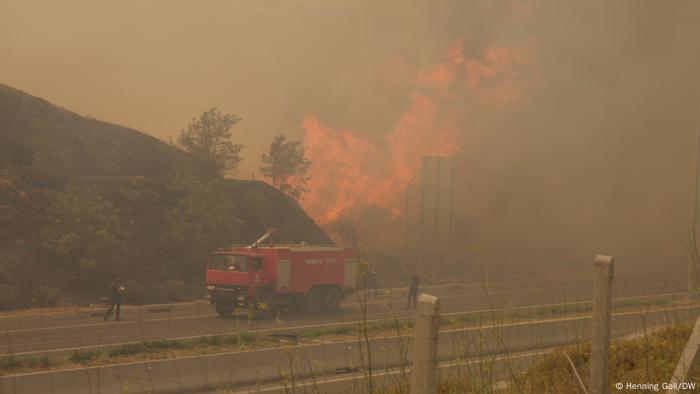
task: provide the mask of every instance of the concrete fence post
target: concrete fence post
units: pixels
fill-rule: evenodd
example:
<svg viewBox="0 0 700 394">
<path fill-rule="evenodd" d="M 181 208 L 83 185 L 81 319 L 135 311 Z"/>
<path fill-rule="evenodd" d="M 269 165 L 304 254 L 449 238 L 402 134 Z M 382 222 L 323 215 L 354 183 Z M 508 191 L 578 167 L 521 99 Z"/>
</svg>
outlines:
<svg viewBox="0 0 700 394">
<path fill-rule="evenodd" d="M 674 371 L 671 381 L 671 384 L 666 393 L 679 393 L 693 391 L 697 387 L 689 387 L 688 384 L 694 382 L 696 377 L 693 375 L 696 370 L 700 361 L 700 317 L 696 322 L 693 330 Z"/>
<path fill-rule="evenodd" d="M 598 255 L 595 259 L 594 267 L 593 312 L 592 320 L 591 349 L 591 359 L 589 392 L 592 394 L 603 394 L 609 392 L 608 380 L 609 360 L 610 334 L 610 322 L 611 318 L 614 258 L 608 256 Z"/>
<path fill-rule="evenodd" d="M 418 299 L 416 310 L 416 317 L 414 331 L 414 336 L 413 365 L 411 370 L 410 385 L 410 394 L 435 394 L 437 387 L 437 345 L 440 321 L 440 301 L 437 297 L 423 293 Z"/>
</svg>

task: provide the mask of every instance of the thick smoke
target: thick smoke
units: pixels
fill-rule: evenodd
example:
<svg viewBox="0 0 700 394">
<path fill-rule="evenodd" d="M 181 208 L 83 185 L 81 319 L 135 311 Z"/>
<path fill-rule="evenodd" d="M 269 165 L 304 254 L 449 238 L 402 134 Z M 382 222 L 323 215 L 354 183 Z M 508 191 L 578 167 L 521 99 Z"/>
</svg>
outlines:
<svg viewBox="0 0 700 394">
<path fill-rule="evenodd" d="M 377 247 L 401 243 L 401 186 L 413 176 L 421 153 L 457 155 L 459 249 L 465 264 L 478 259 L 476 249 L 510 273 L 551 267 L 588 274 L 594 253 L 615 254 L 621 275 L 683 275 L 685 259 L 684 241 L 690 213 L 700 85 L 700 3 L 691 0 L 670 2 L 608 1 L 567 2 L 555 1 L 349 1 L 292 0 L 281 2 L 248 2 L 168 0 L 106 4 L 83 0 L 41 3 L 0 0 L 1 81 L 82 113 L 145 130 L 167 141 L 195 115 L 214 105 L 243 117 L 233 135 L 246 146 L 241 175 L 257 172 L 258 158 L 276 133 L 304 139 L 315 156 L 314 191 L 303 204 L 320 221 L 330 223 L 346 216 L 362 218 L 351 232 L 369 241 L 383 236 Z M 325 148 L 337 158 L 318 155 Z"/>
<path fill-rule="evenodd" d="M 700 7 L 691 3 L 657 6 L 590 4 L 564 8 L 553 3 L 517 4 L 510 8 L 488 10 L 493 25 L 479 41 L 468 33 L 472 26 L 445 25 L 455 36 L 438 63 L 418 66 L 400 52 L 389 53 L 378 68 L 379 81 L 406 94 L 406 108 L 394 127 L 372 144 L 359 140 L 371 149 L 356 148 L 361 132 L 323 129 L 323 118 L 303 123 L 311 148 L 342 137 L 344 150 L 317 151 L 317 178 L 331 190 L 315 189 L 306 207 L 322 221 L 337 218 L 346 206 L 346 220 L 355 220 L 367 239 L 381 239 L 378 247 L 387 246 L 385 234 L 401 230 L 401 221 L 387 220 L 387 226 L 366 226 L 362 224 L 377 214 L 362 215 L 356 207 L 366 204 L 393 209 L 400 208 L 402 187 L 415 175 L 421 154 L 457 154 L 460 227 L 457 233 L 459 253 L 467 265 L 485 252 L 501 269 L 520 272 L 549 269 L 586 272 L 594 253 L 617 255 L 622 275 L 663 274 L 676 277 L 684 274 L 686 232 L 691 205 L 692 170 L 700 88 L 700 54 L 690 49 L 697 45 L 700 29 L 693 21 Z M 411 144 L 392 141 L 407 116 L 413 118 Z M 429 102 L 434 108 L 414 117 L 416 98 Z M 332 155 L 347 165 L 330 169 L 325 155 Z M 392 168 L 393 179 L 389 180 L 385 171 Z M 446 135 L 451 142 L 438 144 Z M 435 143 L 450 149 L 434 149 Z"/>
</svg>

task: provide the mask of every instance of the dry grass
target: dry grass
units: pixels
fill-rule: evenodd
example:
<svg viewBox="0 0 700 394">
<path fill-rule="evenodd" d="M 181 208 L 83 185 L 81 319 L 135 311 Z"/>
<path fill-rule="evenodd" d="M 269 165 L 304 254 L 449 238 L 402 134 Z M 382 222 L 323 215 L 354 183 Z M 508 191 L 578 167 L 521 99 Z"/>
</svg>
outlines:
<svg viewBox="0 0 700 394">
<path fill-rule="evenodd" d="M 525 372 L 516 375 L 511 379 L 506 379 L 504 387 L 497 387 L 495 376 L 488 376 L 484 379 L 475 379 L 475 374 L 470 370 L 471 380 L 455 378 L 444 380 L 440 383 L 440 393 L 448 394 L 482 392 L 519 393 L 581 393 L 582 391 L 563 352 L 568 353 L 585 383 L 590 369 L 590 344 L 578 344 L 565 349 L 561 349 L 544 356 L 542 360 L 529 366 Z M 609 381 L 611 385 L 611 392 L 615 392 L 614 386 L 615 382 L 652 383 L 660 383 L 669 381 L 681 353 L 693 328 L 686 324 L 677 324 L 656 331 L 644 336 L 632 339 L 619 339 L 612 342 L 610 352 L 610 369 Z M 700 379 L 695 380 L 700 383 Z"/>
</svg>

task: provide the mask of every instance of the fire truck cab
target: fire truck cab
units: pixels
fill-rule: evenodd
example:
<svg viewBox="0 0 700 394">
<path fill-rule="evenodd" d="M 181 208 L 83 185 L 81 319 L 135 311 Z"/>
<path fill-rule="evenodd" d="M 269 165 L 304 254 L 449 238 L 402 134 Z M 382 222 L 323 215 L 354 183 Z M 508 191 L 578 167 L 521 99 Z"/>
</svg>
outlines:
<svg viewBox="0 0 700 394">
<path fill-rule="evenodd" d="M 224 317 L 229 316 L 235 308 L 246 308 L 256 311 L 276 312 L 281 306 L 297 304 L 302 306 L 307 313 L 333 312 L 338 310 L 341 302 L 347 295 L 356 289 L 358 259 L 353 250 L 335 246 L 283 245 L 259 247 L 257 242 L 250 246 L 217 251 L 211 254 L 205 276 L 206 296 L 215 307 L 218 314 Z"/>
</svg>

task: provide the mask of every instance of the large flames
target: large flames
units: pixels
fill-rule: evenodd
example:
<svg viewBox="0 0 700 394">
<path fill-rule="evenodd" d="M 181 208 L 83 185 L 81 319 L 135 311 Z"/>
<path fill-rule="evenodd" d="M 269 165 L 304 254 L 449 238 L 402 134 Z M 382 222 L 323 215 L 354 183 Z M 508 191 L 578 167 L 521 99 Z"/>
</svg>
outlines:
<svg viewBox="0 0 700 394">
<path fill-rule="evenodd" d="M 302 201 L 304 208 L 321 224 L 329 224 L 349 213 L 368 206 L 382 209 L 394 216 L 401 213 L 401 198 L 406 186 L 418 172 L 422 155 L 454 155 L 460 153 L 460 144 L 467 124 L 460 110 L 465 103 L 464 96 L 500 104 L 518 99 L 524 87 L 523 70 L 533 59 L 531 47 L 511 48 L 500 46 L 484 49 L 477 59 L 468 59 L 464 54 L 464 40 L 458 40 L 451 45 L 443 61 L 430 68 L 416 70 L 403 82 L 411 86 L 409 105 L 392 131 L 378 138 L 367 137 L 363 134 L 326 125 L 314 116 L 307 116 L 302 123 L 307 154 L 312 163 L 309 172 L 310 181 L 308 193 Z M 391 56 L 379 71 L 395 73 L 397 68 L 407 68 L 407 64 L 401 57 Z"/>
</svg>

